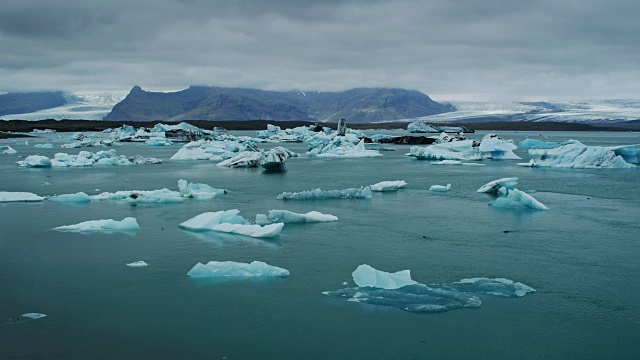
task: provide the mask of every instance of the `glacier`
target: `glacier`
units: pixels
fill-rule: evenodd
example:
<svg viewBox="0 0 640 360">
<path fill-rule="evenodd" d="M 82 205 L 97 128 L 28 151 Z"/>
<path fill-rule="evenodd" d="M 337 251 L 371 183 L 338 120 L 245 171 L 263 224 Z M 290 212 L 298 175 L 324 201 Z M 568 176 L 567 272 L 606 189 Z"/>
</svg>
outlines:
<svg viewBox="0 0 640 360">
<path fill-rule="evenodd" d="M 576 141 L 572 142 L 552 149 L 532 149 L 528 150 L 529 155 L 533 157 L 531 162 L 518 164 L 523 166 L 542 167 L 572 168 L 576 169 L 607 168 L 611 169 L 616 168 L 634 168 L 636 163 L 640 158 L 640 145 L 630 145 L 610 147 L 596 146 L 588 146 Z"/>
<path fill-rule="evenodd" d="M 0 191 L 0 203 L 9 202 L 35 202 L 42 201 L 46 199 L 35 194 L 28 192 L 10 192 Z"/>
<path fill-rule="evenodd" d="M 381 192 L 388 191 L 393 191 L 397 190 L 406 186 L 408 184 L 403 180 L 397 180 L 395 181 L 384 181 L 374 184 L 370 186 L 370 190 L 373 191 Z"/>
<path fill-rule="evenodd" d="M 112 219 L 87 221 L 72 225 L 61 226 L 54 228 L 54 230 L 86 233 L 97 232 L 104 232 L 109 233 L 122 232 L 129 233 L 134 232 L 140 229 L 136 219 L 132 217 L 126 217 L 121 221 L 117 221 Z"/>
<path fill-rule="evenodd" d="M 278 236 L 284 226 L 284 223 L 275 223 L 262 226 L 256 224 L 252 224 L 239 215 L 239 210 L 234 209 L 225 211 L 209 212 L 203 213 L 192 218 L 180 224 L 182 228 L 193 231 L 214 231 L 244 235 L 259 238 L 266 238 Z"/>
<path fill-rule="evenodd" d="M 366 187 L 324 191 L 318 188 L 313 190 L 298 192 L 284 192 L 278 195 L 276 199 L 283 200 L 314 200 L 337 199 L 372 199 L 372 194 L 369 186 Z"/>
<path fill-rule="evenodd" d="M 289 276 L 290 272 L 288 270 L 270 265 L 260 261 L 253 261 L 250 263 L 245 263 L 229 261 L 211 261 L 206 264 L 198 263 L 187 273 L 187 276 L 198 278 L 223 277 L 241 278 L 244 277 L 280 277 Z"/>
<path fill-rule="evenodd" d="M 464 308 L 478 308 L 482 305 L 480 298 L 473 294 L 479 294 L 510 298 L 518 298 L 536 290 L 522 283 L 503 278 L 488 278 L 480 277 L 463 279 L 457 282 L 441 284 L 433 284 L 427 285 L 416 282 L 410 278 L 409 271 L 394 273 L 381 272 L 367 265 L 360 265 L 352 275 L 358 287 L 323 292 L 323 294 L 337 298 L 343 298 L 348 301 L 364 303 L 374 305 L 394 307 L 408 312 L 419 313 L 435 313 Z M 399 279 L 389 277 L 399 273 Z"/>
</svg>

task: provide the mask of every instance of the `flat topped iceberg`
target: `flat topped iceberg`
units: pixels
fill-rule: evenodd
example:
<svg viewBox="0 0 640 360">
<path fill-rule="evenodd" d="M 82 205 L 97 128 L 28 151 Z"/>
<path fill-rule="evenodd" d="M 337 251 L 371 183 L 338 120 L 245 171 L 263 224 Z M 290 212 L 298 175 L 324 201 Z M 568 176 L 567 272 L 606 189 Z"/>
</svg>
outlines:
<svg viewBox="0 0 640 360">
<path fill-rule="evenodd" d="M 393 273 L 386 272 L 374 269 L 374 268 L 366 264 L 362 264 L 352 273 L 353 281 L 360 287 L 370 287 L 386 289 L 397 289 L 404 286 L 417 284 L 417 282 L 411 279 L 410 270 L 404 270 Z"/>
<path fill-rule="evenodd" d="M 229 261 L 211 261 L 206 264 L 198 263 L 187 273 L 188 276 L 201 278 L 218 277 L 280 277 L 289 276 L 290 272 L 288 270 L 270 265 L 260 261 L 253 261 L 250 263 L 245 263 Z"/>
<path fill-rule="evenodd" d="M 126 264 L 126 266 L 131 267 L 145 267 L 149 265 L 144 261 L 137 261 L 135 262 L 134 262 Z"/>
<path fill-rule="evenodd" d="M 372 194 L 369 186 L 366 187 L 356 188 L 352 188 L 341 190 L 334 190 L 324 191 L 318 188 L 313 190 L 300 192 L 284 192 L 278 195 L 277 199 L 282 200 L 314 200 L 337 199 L 372 199 Z"/>
<path fill-rule="evenodd" d="M 24 313 L 26 314 L 22 314 L 22 318 L 23 317 L 31 319 L 39 319 L 43 318 L 47 316 L 46 314 L 38 313 Z"/>
<path fill-rule="evenodd" d="M 311 150 L 309 154 L 319 157 L 335 157 L 352 158 L 375 157 L 383 156 L 376 150 L 366 150 L 363 139 L 358 141 L 356 145 L 345 137 L 341 136 L 337 136 L 325 146 L 315 152 L 316 150 Z"/>
<path fill-rule="evenodd" d="M 173 145 L 172 141 L 164 137 L 150 137 L 149 139 L 145 141 L 145 145 L 152 146 L 168 146 Z"/>
<path fill-rule="evenodd" d="M 160 189 L 162 190 L 142 191 L 137 190 L 127 191 L 118 191 L 114 193 L 104 192 L 97 195 L 90 196 L 90 199 L 94 201 L 101 201 L 106 200 L 119 202 L 136 203 L 174 203 L 183 202 L 184 198 L 179 192 L 166 189 Z"/>
<path fill-rule="evenodd" d="M 50 143 L 44 143 L 42 144 L 36 144 L 35 143 L 34 148 L 47 149 L 52 149 L 53 147 L 54 146 Z"/>
<path fill-rule="evenodd" d="M 48 198 L 49 201 L 58 202 L 72 202 L 76 203 L 85 202 L 90 202 L 91 200 L 90 196 L 83 192 L 77 192 L 79 193 L 71 194 L 64 194 L 52 196 Z"/>
<path fill-rule="evenodd" d="M 565 145 L 569 143 L 575 142 L 575 140 L 570 140 L 566 142 L 560 143 L 544 141 L 533 139 L 528 138 L 518 143 L 518 147 L 522 149 L 551 149 L 559 147 Z"/>
<path fill-rule="evenodd" d="M 278 236 L 285 224 L 283 223 L 276 223 L 262 226 L 250 223 L 241 216 L 238 215 L 239 211 L 238 209 L 203 213 L 180 224 L 181 228 L 194 231 L 216 231 L 244 235 L 259 238 L 266 238 Z"/>
<path fill-rule="evenodd" d="M 44 198 L 32 193 L 26 192 L 8 192 L 0 191 L 0 203 L 5 202 L 34 202 L 43 201 Z"/>
<path fill-rule="evenodd" d="M 529 149 L 529 155 L 533 157 L 532 162 L 520 164 L 524 166 L 539 167 L 547 167 L 570 168 L 582 169 L 593 168 L 632 168 L 636 166 L 631 162 L 637 162 L 640 157 L 640 145 L 631 145 L 615 147 L 589 146 L 583 144 L 575 140 L 574 142 L 558 147 L 551 149 Z"/>
<path fill-rule="evenodd" d="M 425 147 L 415 146 L 411 147 L 408 156 L 414 157 L 420 160 L 480 160 L 484 158 L 479 150 L 477 142 L 470 140 L 461 140 L 455 141 L 430 145 Z"/>
<path fill-rule="evenodd" d="M 24 160 L 16 162 L 20 167 L 45 168 L 53 166 L 51 160 L 47 157 L 38 155 L 29 155 Z"/>
<path fill-rule="evenodd" d="M 225 194 L 227 191 L 224 189 L 220 189 L 214 188 L 206 184 L 188 182 L 183 179 L 179 179 L 178 184 L 179 192 L 181 196 L 186 198 L 205 199 L 210 199 L 214 197 L 219 194 Z"/>
<path fill-rule="evenodd" d="M 112 219 L 87 221 L 78 224 L 57 227 L 53 230 L 63 231 L 80 232 L 105 232 L 109 233 L 118 232 L 132 232 L 140 229 L 136 219 L 132 217 L 127 217 L 121 221 L 117 221 Z"/>
<path fill-rule="evenodd" d="M 384 181 L 374 184 L 370 186 L 370 190 L 373 191 L 383 192 L 384 191 L 393 191 L 397 190 L 406 186 L 408 184 L 403 180 L 398 180 L 396 181 Z"/>
<path fill-rule="evenodd" d="M 505 193 L 506 191 L 506 196 L 502 196 L 497 198 L 489 204 L 494 207 L 522 209 L 527 208 L 537 210 L 549 210 L 548 207 L 541 203 L 530 195 L 522 191 L 515 188 L 510 190 L 504 188 L 500 188 L 499 193 Z"/>
<path fill-rule="evenodd" d="M 328 214 L 324 214 L 316 211 L 312 211 L 304 214 L 295 213 L 290 211 L 284 210 L 270 210 L 267 218 L 271 222 L 294 223 L 303 223 L 324 222 L 328 222 L 337 221 L 338 219 L 336 216 Z"/>
<path fill-rule="evenodd" d="M 347 301 L 394 307 L 408 312 L 425 313 L 443 312 L 455 309 L 466 308 L 478 308 L 482 305 L 480 298 L 473 294 L 482 294 L 502 297 L 517 298 L 535 290 L 527 285 L 504 278 L 471 278 L 452 283 L 426 285 L 412 281 L 407 270 L 405 274 L 400 274 L 400 282 L 390 279 L 388 275 L 395 275 L 400 273 L 391 274 L 379 271 L 367 265 L 360 265 L 352 275 L 358 287 L 341 289 L 336 291 L 326 291 L 322 293 L 332 297 L 347 299 Z"/>
<path fill-rule="evenodd" d="M 500 187 L 504 187 L 510 190 L 514 189 L 517 185 L 518 181 L 518 177 L 513 177 L 509 178 L 503 178 L 492 181 L 484 185 L 477 190 L 478 193 L 498 193 Z"/>
<path fill-rule="evenodd" d="M 146 164 L 154 164 L 161 163 L 161 160 L 153 158 L 145 158 L 138 156 L 130 158 L 123 155 L 117 155 L 115 148 L 108 151 L 100 151 L 93 153 L 86 151 L 81 151 L 76 155 L 72 155 L 65 153 L 59 153 L 55 154 L 54 158 L 50 159 L 44 156 L 33 155 L 26 158 L 22 161 L 18 161 L 17 164 L 22 167 L 82 167 L 98 165 L 123 165 Z"/>
<path fill-rule="evenodd" d="M 451 187 L 451 184 L 447 184 L 446 186 L 442 185 L 432 185 L 429 189 L 430 191 L 435 192 L 446 192 L 450 191 Z"/>
</svg>

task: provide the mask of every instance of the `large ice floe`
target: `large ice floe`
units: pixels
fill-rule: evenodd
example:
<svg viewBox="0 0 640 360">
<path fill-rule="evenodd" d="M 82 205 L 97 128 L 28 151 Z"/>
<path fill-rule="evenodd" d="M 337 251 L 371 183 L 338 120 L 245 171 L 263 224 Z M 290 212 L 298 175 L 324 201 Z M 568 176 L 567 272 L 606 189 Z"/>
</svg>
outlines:
<svg viewBox="0 0 640 360">
<path fill-rule="evenodd" d="M 260 261 L 253 261 L 250 263 L 245 263 L 229 261 L 211 261 L 206 264 L 198 263 L 187 273 L 188 276 L 198 278 L 228 277 L 232 278 L 253 277 L 282 277 L 291 275 L 288 270 L 270 265 Z"/>
<path fill-rule="evenodd" d="M 319 132 L 307 140 L 308 151 L 307 155 L 311 156 L 324 157 L 359 158 L 366 157 L 374 157 L 383 156 L 377 150 L 366 150 L 364 143 L 364 139 L 360 139 L 356 135 L 351 133 L 341 136 L 334 134 L 328 135 L 323 132 Z"/>
<path fill-rule="evenodd" d="M 0 145 L 0 153 L 3 154 L 16 154 L 17 152 L 16 150 L 11 147 L 7 145 Z"/>
<path fill-rule="evenodd" d="M 517 298 L 535 290 L 527 285 L 504 278 L 470 278 L 447 284 L 422 284 L 411 279 L 409 270 L 405 270 L 394 273 L 389 273 L 377 270 L 368 265 L 360 265 L 352 274 L 357 287 L 323 292 L 323 294 L 333 297 L 347 299 L 348 301 L 364 303 L 375 305 L 395 307 L 408 312 L 423 313 L 443 312 L 455 309 L 466 308 L 477 308 L 481 306 L 481 299 L 474 294 L 482 294 L 503 297 Z"/>
<path fill-rule="evenodd" d="M 54 230 L 86 233 L 99 232 L 111 233 L 120 232 L 130 233 L 135 232 L 140 229 L 136 219 L 132 217 L 126 217 L 121 221 L 117 221 L 112 219 L 87 221 L 76 224 L 57 227 Z"/>
<path fill-rule="evenodd" d="M 278 236 L 284 226 L 284 223 L 275 223 L 262 226 L 256 224 L 252 224 L 241 216 L 239 214 L 240 210 L 234 209 L 225 211 L 209 212 L 203 213 L 192 218 L 180 224 L 182 228 L 193 231 L 214 231 L 244 235 L 259 238 L 266 238 Z"/>
<path fill-rule="evenodd" d="M 28 192 L 8 192 L 0 191 L 0 203 L 7 202 L 36 202 L 43 201 L 44 198 L 32 193 Z"/>
<path fill-rule="evenodd" d="M 313 190 L 298 192 L 284 192 L 278 195 L 277 199 L 282 200 L 315 200 L 338 199 L 372 199 L 371 187 L 367 186 L 366 187 L 345 189 L 341 190 L 332 190 L 324 191 L 318 188 Z"/>
<path fill-rule="evenodd" d="M 370 188 L 371 191 L 383 192 L 388 191 L 395 191 L 406 186 L 408 184 L 403 180 L 397 180 L 395 181 L 384 181 L 371 185 Z"/>
<path fill-rule="evenodd" d="M 410 152 L 406 155 L 422 160 L 471 160 L 494 159 L 522 159 L 512 152 L 518 147 L 511 142 L 502 139 L 494 134 L 486 134 L 480 143 L 473 140 L 461 140 L 443 135 L 439 138 L 438 143 L 423 147 L 415 146 L 410 148 Z"/>
<path fill-rule="evenodd" d="M 609 147 L 597 146 L 588 146 L 583 144 L 578 141 L 572 140 L 563 145 L 551 149 L 539 148 L 533 148 L 527 151 L 533 159 L 527 163 L 519 163 L 518 165 L 534 167 L 546 167 L 569 168 L 583 169 L 594 168 L 633 168 L 640 160 L 640 145 L 629 145 Z"/>
<path fill-rule="evenodd" d="M 115 148 L 107 151 L 100 151 L 93 153 L 86 151 L 80 151 L 78 155 L 70 155 L 66 153 L 57 153 L 52 160 L 45 156 L 33 155 L 29 156 L 22 161 L 18 161 L 17 164 L 22 167 L 81 167 L 99 165 L 123 165 L 146 164 L 156 164 L 161 163 L 161 160 L 153 158 L 146 158 L 139 156 L 129 158 L 123 155 L 117 156 Z"/>
<path fill-rule="evenodd" d="M 312 211 L 304 214 L 297 213 L 285 210 L 270 210 L 268 215 L 262 214 L 256 214 L 256 223 L 262 225 L 272 223 L 303 223 L 326 222 L 330 222 L 339 220 L 336 216 L 328 214 L 324 214 L 316 211 Z"/>
<path fill-rule="evenodd" d="M 492 207 L 509 208 L 520 209 L 549 210 L 548 207 L 541 203 L 530 195 L 516 188 L 518 182 L 518 178 L 502 178 L 490 182 L 484 185 L 476 191 L 480 193 L 486 193 L 497 194 L 498 196 L 495 200 L 489 203 Z"/>
</svg>

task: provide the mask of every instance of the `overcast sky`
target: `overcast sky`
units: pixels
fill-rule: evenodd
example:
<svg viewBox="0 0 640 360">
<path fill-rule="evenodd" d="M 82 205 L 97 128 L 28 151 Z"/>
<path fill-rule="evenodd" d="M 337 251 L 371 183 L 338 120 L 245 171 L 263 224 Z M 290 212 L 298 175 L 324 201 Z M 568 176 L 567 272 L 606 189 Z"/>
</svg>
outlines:
<svg viewBox="0 0 640 360">
<path fill-rule="evenodd" d="M 192 85 L 210 85 L 281 90 L 299 89 L 329 91 L 361 87 L 399 87 L 419 90 L 438 100 L 514 100 L 636 98 L 640 96 L 640 0 L 460 0 L 381 0 L 377 1 L 227 0 L 55 0 L 1 0 L 0 8 L 0 91 L 24 91 L 40 89 L 83 90 L 128 90 L 136 84 L 147 90 L 176 90 Z"/>
</svg>

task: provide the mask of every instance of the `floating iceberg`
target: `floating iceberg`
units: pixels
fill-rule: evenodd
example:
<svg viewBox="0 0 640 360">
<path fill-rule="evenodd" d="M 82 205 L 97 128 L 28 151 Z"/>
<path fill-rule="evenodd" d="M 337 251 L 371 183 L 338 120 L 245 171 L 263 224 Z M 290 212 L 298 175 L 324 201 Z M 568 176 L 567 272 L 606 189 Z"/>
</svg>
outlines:
<svg viewBox="0 0 640 360">
<path fill-rule="evenodd" d="M 383 192 L 386 191 L 393 191 L 397 190 L 406 186 L 408 184 L 403 180 L 398 180 L 396 181 L 385 181 L 374 184 L 370 186 L 370 190 L 373 191 Z"/>
<path fill-rule="evenodd" d="M 29 156 L 23 161 L 18 161 L 17 164 L 22 167 L 79 167 L 99 165 L 122 165 L 145 164 L 150 164 L 161 163 L 161 160 L 153 158 L 145 158 L 138 156 L 130 159 L 125 156 L 117 156 L 115 148 L 108 151 L 100 151 L 93 153 L 86 151 L 81 151 L 76 155 L 72 155 L 65 153 L 56 153 L 53 159 L 42 156 L 35 155 Z"/>
<path fill-rule="evenodd" d="M 49 201 L 60 202 L 72 202 L 76 203 L 83 202 L 90 202 L 91 200 L 90 196 L 83 192 L 77 192 L 79 193 L 71 194 L 64 194 L 53 196 L 48 198 Z"/>
<path fill-rule="evenodd" d="M 384 272 L 384 271 L 377 270 L 366 264 L 358 266 L 356 270 L 352 274 L 354 282 L 360 287 L 370 287 L 386 289 L 397 289 L 404 286 L 417 284 L 417 282 L 411 279 L 410 270 L 404 270 L 393 273 Z"/>
<path fill-rule="evenodd" d="M 316 211 L 312 211 L 305 214 L 300 214 L 285 210 L 270 210 L 267 218 L 269 222 L 296 223 L 330 222 L 339 220 L 336 216 L 328 214 L 324 214 Z M 265 220 L 263 219 L 261 222 Z"/>
<path fill-rule="evenodd" d="M 17 152 L 16 150 L 11 147 L 7 145 L 0 145 L 0 153 L 5 154 L 16 154 Z"/>
<path fill-rule="evenodd" d="M 352 188 L 341 190 L 334 190 L 324 191 L 318 188 L 310 191 L 294 192 L 284 192 L 278 195 L 277 199 L 282 200 L 314 200 L 337 199 L 372 199 L 372 194 L 369 186 L 366 187 L 356 188 Z"/>
<path fill-rule="evenodd" d="M 134 262 L 126 264 L 126 266 L 133 267 L 145 267 L 149 265 L 144 261 L 137 261 L 135 262 Z"/>
<path fill-rule="evenodd" d="M 175 154 L 169 160 L 203 160 L 218 161 L 232 157 L 243 151 L 258 151 L 256 145 L 251 141 L 225 140 L 218 141 L 206 140 L 200 140 L 187 143 Z"/>
<path fill-rule="evenodd" d="M 460 161 L 458 160 L 440 160 L 442 161 L 437 161 L 432 163 L 432 164 L 437 165 L 460 165 L 464 164 Z"/>
<path fill-rule="evenodd" d="M 217 166 L 222 167 L 233 167 L 231 168 L 240 167 L 255 167 L 258 165 L 258 161 L 262 158 L 262 152 L 244 151 L 232 157 L 217 164 Z"/>
<path fill-rule="evenodd" d="M 128 160 L 134 164 L 139 165 L 162 164 L 162 160 L 157 158 L 149 157 L 144 157 L 140 155 L 135 155 L 137 156 L 131 157 Z"/>
<path fill-rule="evenodd" d="M 513 188 L 515 189 L 510 190 L 506 190 L 507 192 L 506 196 L 499 197 L 489 204 L 494 207 L 509 208 L 529 208 L 537 210 L 550 210 L 545 205 L 541 203 L 531 196 L 520 190 Z M 504 190 L 498 190 L 502 192 Z"/>
<path fill-rule="evenodd" d="M 24 313 L 26 314 L 22 314 L 22 318 L 23 317 L 31 319 L 39 319 L 43 318 L 47 316 L 46 314 L 38 313 Z"/>
<path fill-rule="evenodd" d="M 52 149 L 53 147 L 54 146 L 50 143 L 45 143 L 43 144 L 36 144 L 35 143 L 34 148 L 45 149 Z"/>
<path fill-rule="evenodd" d="M 229 261 L 220 262 L 218 261 L 211 261 L 206 264 L 198 263 L 186 274 L 191 277 L 203 278 L 216 277 L 280 277 L 289 276 L 290 272 L 285 269 L 269 265 L 260 261 L 254 261 L 250 263 L 244 263 Z"/>
<path fill-rule="evenodd" d="M 289 157 L 296 157 L 299 155 L 285 148 L 279 146 L 265 152 L 259 160 L 259 165 L 267 170 L 272 171 L 286 171 L 285 163 Z"/>
<path fill-rule="evenodd" d="M 456 137 L 450 137 L 446 135 L 440 137 L 438 143 L 424 147 L 415 146 L 410 148 L 409 156 L 422 160 L 470 160 L 493 159 L 522 159 L 516 155 L 512 151 L 518 148 L 513 143 L 504 140 L 493 134 L 486 134 L 480 143 L 474 141 Z"/>
<path fill-rule="evenodd" d="M 486 134 L 483 138 L 479 146 L 479 151 L 483 153 L 488 153 L 491 159 L 516 160 L 522 159 L 512 152 L 518 148 L 512 142 L 506 141 L 494 134 Z"/>
<path fill-rule="evenodd" d="M 183 179 L 179 179 L 178 184 L 179 192 L 181 196 L 186 198 L 205 199 L 210 199 L 214 197 L 219 194 L 226 194 L 227 190 L 214 188 L 206 184 L 193 183 L 189 183 Z"/>
<path fill-rule="evenodd" d="M 34 202 L 43 201 L 44 198 L 32 193 L 26 192 L 8 192 L 0 191 L 0 203 L 5 202 Z"/>
<path fill-rule="evenodd" d="M 432 185 L 429 189 L 430 191 L 437 192 L 446 192 L 450 191 L 451 187 L 451 184 L 447 184 L 446 186 L 440 185 Z"/>
<path fill-rule="evenodd" d="M 322 293 L 332 297 L 348 299 L 350 301 L 398 308 L 405 311 L 419 313 L 426 313 L 443 312 L 455 309 L 466 308 L 477 308 L 481 307 L 481 300 L 473 293 L 505 297 L 519 298 L 530 292 L 535 292 L 535 289 L 521 283 L 501 278 L 492 279 L 488 278 L 471 278 L 448 284 L 435 284 L 427 285 L 415 282 L 409 277 L 409 271 L 392 274 L 381 272 L 367 265 L 361 265 L 352 273 L 358 287 L 341 289 L 336 291 L 326 291 Z M 399 279 L 389 277 L 397 274 L 400 274 Z"/>
<path fill-rule="evenodd" d="M 145 141 L 145 145 L 152 146 L 168 146 L 173 145 L 172 141 L 164 137 L 150 137 L 149 139 Z"/>
<path fill-rule="evenodd" d="M 261 238 L 275 237 L 280 233 L 285 223 L 278 223 L 261 226 L 261 225 L 252 224 L 239 215 L 239 209 L 230 210 L 214 212 L 207 212 L 199 215 L 180 224 L 180 227 L 194 231 L 216 231 L 244 235 L 252 237 Z"/>
<path fill-rule="evenodd" d="M 127 217 L 121 221 L 116 221 L 112 219 L 104 220 L 85 221 L 77 224 L 57 227 L 53 230 L 63 231 L 80 232 L 104 232 L 108 233 L 121 232 L 131 232 L 139 230 L 140 228 L 135 218 L 131 217 Z"/>
<path fill-rule="evenodd" d="M 344 137 L 336 136 L 331 142 L 314 155 L 318 157 L 338 157 L 351 158 L 374 157 L 383 156 L 376 150 L 366 150 L 363 139 L 358 142 L 355 146 L 351 142 L 342 140 Z"/>
<path fill-rule="evenodd" d="M 39 129 L 33 129 L 32 133 L 35 134 L 51 134 L 56 133 L 56 130 L 48 129 L 41 130 Z"/>
<path fill-rule="evenodd" d="M 498 193 L 500 187 L 504 187 L 509 190 L 513 190 L 517 186 L 518 180 L 516 176 L 511 178 L 503 178 L 496 180 L 490 182 L 484 185 L 477 190 L 478 193 Z"/>
<path fill-rule="evenodd" d="M 521 164 L 519 165 L 537 167 L 583 168 L 632 168 L 636 166 L 630 162 L 637 162 L 640 157 L 640 145 L 631 145 L 614 147 L 588 146 L 577 141 L 552 149 L 529 149 L 529 155 L 533 157 L 533 162 Z"/>
<path fill-rule="evenodd" d="M 37 155 L 30 155 L 23 160 L 16 162 L 20 167 L 45 168 L 52 167 L 52 162 L 48 157 Z"/>
<path fill-rule="evenodd" d="M 104 192 L 97 195 L 90 196 L 90 199 L 96 201 L 100 201 L 104 200 L 126 202 L 131 203 L 174 203 L 183 202 L 184 198 L 180 192 L 168 190 L 169 189 L 160 189 L 162 190 L 142 191 L 137 190 L 127 191 L 118 191 L 114 193 Z"/>
<path fill-rule="evenodd" d="M 527 139 L 521 141 L 517 146 L 522 149 L 551 149 L 559 147 L 568 143 L 573 142 L 573 140 L 569 140 L 569 142 L 562 143 L 550 142 L 533 139 Z"/>
</svg>

